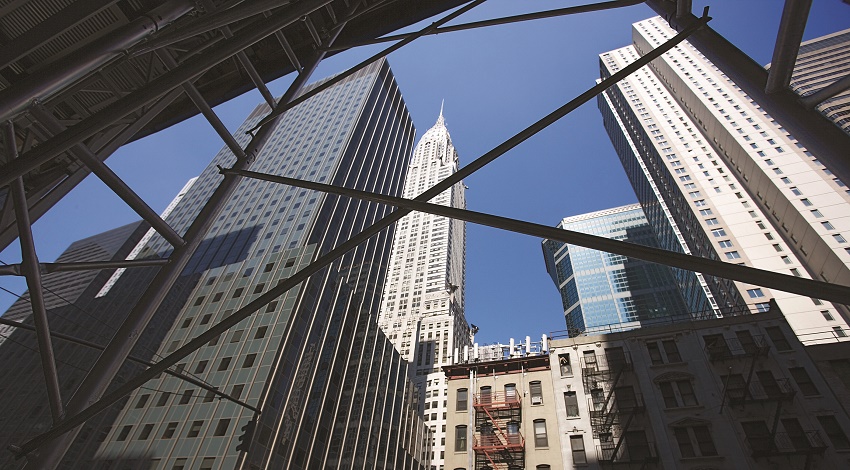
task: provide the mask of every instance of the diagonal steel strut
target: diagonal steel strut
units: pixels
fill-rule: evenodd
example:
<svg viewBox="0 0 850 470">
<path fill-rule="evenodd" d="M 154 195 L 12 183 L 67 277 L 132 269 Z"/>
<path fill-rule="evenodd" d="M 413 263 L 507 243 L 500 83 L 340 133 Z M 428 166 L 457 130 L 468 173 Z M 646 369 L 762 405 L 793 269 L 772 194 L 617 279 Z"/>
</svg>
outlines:
<svg viewBox="0 0 850 470">
<path fill-rule="evenodd" d="M 131 392 L 203 346 L 213 338 L 226 331 L 309 277 L 372 236 L 385 229 L 409 213 L 411 209 L 398 209 L 334 249 L 330 251 L 248 304 L 224 319 L 159 361 L 155 365 L 124 383 L 47 431 L 31 439 L 15 449 L 19 457 L 28 454 L 74 429 L 93 416 L 104 410 Z M 469 164 L 435 185 L 417 197 L 417 201 L 428 201 L 510 150 L 642 67 L 680 43 L 711 19 L 706 15 L 691 24 L 671 39 L 596 85 Z"/>
<path fill-rule="evenodd" d="M 829 283 L 700 257 L 626 242 L 489 214 L 353 189 L 245 170 L 221 169 L 221 174 L 230 174 L 378 202 L 398 207 L 466 221 L 519 233 L 545 238 L 674 267 L 776 289 L 809 297 L 816 292 L 819 299 L 850 305 L 850 286 Z"/>
</svg>

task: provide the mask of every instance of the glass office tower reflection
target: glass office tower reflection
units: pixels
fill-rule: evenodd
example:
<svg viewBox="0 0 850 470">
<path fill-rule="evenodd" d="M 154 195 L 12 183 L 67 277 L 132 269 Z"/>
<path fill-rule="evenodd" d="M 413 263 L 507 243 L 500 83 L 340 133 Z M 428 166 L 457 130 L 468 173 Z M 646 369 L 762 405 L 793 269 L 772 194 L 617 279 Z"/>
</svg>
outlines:
<svg viewBox="0 0 850 470">
<path fill-rule="evenodd" d="M 665 266 L 551 240 L 544 240 L 542 246 L 548 272 L 561 294 L 567 330 L 571 337 L 583 334 L 625 330 L 640 327 L 642 323 L 668 319 L 686 314 L 688 310 L 670 269 Z M 563 229 L 654 247 L 659 245 L 639 203 L 566 218 L 557 226 Z"/>
<path fill-rule="evenodd" d="M 388 261 L 393 231 L 387 230 L 373 237 L 193 354 L 176 368 L 191 373 L 231 396 L 262 410 L 260 414 L 168 375 L 151 381 L 133 394 L 98 451 L 99 465 L 109 469 L 116 462 L 135 461 L 156 468 L 429 468 L 430 434 L 417 411 L 418 403 L 408 375 L 408 366 L 379 329 L 376 319 Z M 256 180 L 244 180 L 215 222 L 184 275 L 191 279 L 190 290 L 158 352 L 166 355 L 390 212 L 388 206 Z M 250 170 L 400 196 L 415 133 L 408 111 L 386 61 L 377 62 L 283 114 Z M 222 177 L 215 166 L 229 167 L 235 159 L 226 147 L 215 157 L 168 219 L 179 230 L 185 229 Z M 246 132 L 270 111 L 264 103 L 256 108 L 234 135 L 243 147 L 247 142 Z M 169 249 L 165 242 L 155 237 L 146 253 L 161 255 Z M 107 296 L 115 295 L 129 271 Z"/>
</svg>

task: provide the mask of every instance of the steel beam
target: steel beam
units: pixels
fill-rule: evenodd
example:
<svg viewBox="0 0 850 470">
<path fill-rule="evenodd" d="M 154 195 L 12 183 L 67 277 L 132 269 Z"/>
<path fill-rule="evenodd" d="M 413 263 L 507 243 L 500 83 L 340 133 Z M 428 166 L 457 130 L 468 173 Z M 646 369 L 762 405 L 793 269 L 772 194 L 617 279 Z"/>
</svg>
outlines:
<svg viewBox="0 0 850 470">
<path fill-rule="evenodd" d="M 81 143 L 76 145 L 70 150 L 73 156 L 78 159 L 108 187 L 144 220 L 148 223 L 173 246 L 180 246 L 185 242 L 176 231 L 169 225 L 113 171 L 84 145 Z M 34 117 L 52 134 L 55 135 L 67 129 L 53 115 L 37 103 L 29 108 L 29 113 Z"/>
<path fill-rule="evenodd" d="M 768 73 L 763 67 L 737 48 L 721 35 L 709 27 L 705 27 L 693 34 L 688 41 L 776 120 L 803 145 L 814 154 L 842 181 L 850 182 L 850 159 L 847 155 L 847 150 L 850 146 L 850 136 L 844 132 L 831 121 L 816 111 L 807 109 L 799 102 L 799 95 L 787 88 L 768 95 L 765 91 Z M 646 0 L 646 3 L 676 29 L 681 30 L 697 20 L 692 14 L 677 19 L 675 4 L 665 0 Z"/>
<path fill-rule="evenodd" d="M 692 0 L 677 0 L 676 16 L 680 18 L 692 13 Z"/>
<path fill-rule="evenodd" d="M 75 187 L 87 177 L 90 172 L 84 165 L 79 168 L 50 188 L 48 193 L 33 201 L 33 194 L 29 195 L 30 199 L 28 203 L 31 222 L 35 222 Z M 141 117 L 123 130 L 112 141 L 97 152 L 97 158 L 103 161 L 128 141 L 178 97 L 183 93 L 178 89 L 168 93 L 143 113 Z M 17 225 L 13 223 L 0 228 L 0 252 L 17 238 Z"/>
<path fill-rule="evenodd" d="M 58 423 L 64 416 L 64 412 L 55 360 L 49 330 L 49 324 L 46 313 L 39 264 L 27 209 L 25 192 L 22 178 L 17 178 L 10 186 L 10 195 L 13 201 L 18 228 L 22 258 L 22 264 L 30 296 L 30 301 L 37 337 L 38 350 L 45 380 L 49 404 L 54 424 Z M 13 161 L 17 156 L 17 144 L 13 122 L 8 121 L 4 127 L 5 145 L 9 160 Z"/>
<path fill-rule="evenodd" d="M 39 263 L 39 271 L 44 274 L 48 274 L 56 272 L 81 271 L 92 270 L 142 267 L 163 266 L 169 263 L 169 259 L 144 259 L 140 260 L 97 261 L 89 262 L 51 263 Z M 23 265 L 15 264 L 0 266 L 0 275 L 23 275 L 24 272 Z"/>
<path fill-rule="evenodd" d="M 251 133 L 260 127 L 274 119 L 289 109 L 298 105 L 356 73 L 369 65 L 408 44 L 431 31 L 461 15 L 484 2 L 486 0 L 474 0 L 463 7 L 440 19 L 393 45 L 375 54 L 356 65 L 337 75 L 318 86 L 303 94 L 286 105 L 280 105 L 273 109 L 267 116 L 262 119 L 251 129 L 247 132 Z"/>
<path fill-rule="evenodd" d="M 218 117 L 197 89 L 191 82 L 186 82 L 182 86 L 189 98 L 199 110 L 233 154 L 239 159 L 243 159 L 247 158 L 242 148 L 223 123 Z M 175 69 L 178 65 L 169 52 L 163 50 L 156 52 L 158 56 L 169 69 Z"/>
<path fill-rule="evenodd" d="M 814 291 L 819 299 L 850 305 L 850 286 L 833 284 L 700 257 L 611 239 L 523 221 L 445 206 L 308 181 L 243 170 L 220 169 L 222 174 L 236 174 L 245 177 L 362 199 L 479 224 L 523 234 L 550 239 L 597 250 L 652 262 L 691 271 L 752 284 L 810 297 Z"/>
<path fill-rule="evenodd" d="M 296 21 L 302 16 L 322 7 L 333 0 L 302 0 L 289 8 L 267 19 L 259 21 L 246 30 L 241 31 L 230 40 L 224 39 L 215 47 L 202 54 L 186 60 L 175 69 L 157 78 L 150 83 L 121 99 L 114 102 L 102 110 L 21 156 L 16 160 L 0 167 L 0 187 L 9 184 L 12 180 L 33 170 L 120 119 L 155 100 L 160 96 L 195 78 L 224 60 L 267 37 L 276 31 Z"/>
<path fill-rule="evenodd" d="M 850 75 L 848 75 L 819 90 L 815 92 L 800 98 L 801 103 L 808 109 L 812 109 L 824 101 L 850 89 Z"/>
<path fill-rule="evenodd" d="M 617 0 L 577 6 L 505 17 L 437 28 L 423 35 L 434 35 L 443 33 L 461 31 L 491 26 L 508 24 L 533 20 L 557 17 L 575 14 L 599 11 L 641 4 L 645 0 Z M 382 43 L 405 39 L 416 33 L 403 33 L 362 41 L 345 43 L 328 48 L 329 51 L 339 51 L 355 47 Z"/>
<path fill-rule="evenodd" d="M 28 454 L 54 440 L 67 440 L 72 431 L 91 417 L 104 410 L 160 373 L 184 359 L 217 336 L 223 333 L 286 292 L 305 280 L 366 240 L 385 229 L 409 213 L 410 209 L 400 209 L 391 213 L 353 237 L 314 261 L 285 280 L 185 344 L 142 373 L 130 379 L 99 399 L 89 401 L 88 407 L 72 413 L 69 405 L 69 417 L 49 430 L 33 438 L 14 450 L 19 457 Z M 425 202 L 435 197 L 518 145 L 578 107 L 677 45 L 699 28 L 703 27 L 711 18 L 703 17 L 660 46 L 601 82 L 477 159 L 418 196 L 415 200 Z M 236 176 L 224 176 L 226 181 Z"/>
<path fill-rule="evenodd" d="M 298 9 L 300 2 L 294 4 L 289 0 L 253 0 L 249 2 L 243 2 L 237 6 L 199 17 L 196 21 L 166 34 L 161 34 L 141 44 L 129 52 L 134 55 L 149 52 L 201 34 L 209 32 L 272 9 L 289 4 L 287 10 Z M 323 0 L 322 5 L 312 10 L 318 9 L 333 2 L 335 0 Z M 299 18 L 309 13 L 300 13 Z"/>
<path fill-rule="evenodd" d="M 141 333 L 146 327 L 189 261 L 210 227 L 237 187 L 241 177 L 224 177 L 188 229 L 185 236 L 186 244 L 175 249 L 170 258 L 171 262 L 158 273 L 113 337 L 69 401 L 67 407 L 67 413 L 72 416 L 81 416 L 95 404 L 103 400 L 102 396 L 132 349 Z M 59 426 L 65 425 L 62 431 L 32 446 L 30 441 L 21 448 L 13 450 L 21 457 L 28 454 L 35 448 L 48 443 L 38 454 L 29 456 L 26 469 L 55 469 L 78 433 L 84 420 L 73 423 L 66 418 Z M 274 127 L 274 121 L 259 130 L 244 151 L 245 158 L 237 159 L 234 167 L 246 168 L 256 157 L 268 139 Z M 287 102 L 299 93 L 326 53 L 318 53 L 310 65 L 294 81 L 281 98 L 281 103 Z M 338 29 L 331 40 L 338 36 L 342 29 Z M 147 370 L 158 368 L 158 363 Z M 167 367 L 152 377 L 164 371 Z"/>
<path fill-rule="evenodd" d="M 770 94 L 788 88 L 796 61 L 811 6 L 812 0 L 786 0 L 781 18 L 772 59 L 765 88 L 765 93 Z"/>
<path fill-rule="evenodd" d="M 231 396 L 221 392 L 216 388 L 191 376 L 168 369 L 164 373 L 197 386 L 212 393 L 221 398 L 232 402 L 258 413 L 261 411 L 258 408 L 254 407 Z M 95 343 L 68 335 L 56 332 L 51 332 L 50 335 L 54 338 L 93 349 L 103 351 L 105 347 Z M 10 320 L 0 317 L 0 324 L 6 325 L 31 331 L 36 331 L 36 328 L 21 322 Z M 126 360 L 149 367 L 155 363 L 130 355 Z"/>
<path fill-rule="evenodd" d="M 172 0 L 136 19 L 127 25 L 90 44 L 57 63 L 24 80 L 19 82 L 4 90 L 0 94 L 0 120 L 5 120 L 15 116 L 26 108 L 33 99 L 45 99 L 57 91 L 90 73 L 144 38 L 193 10 L 195 4 L 189 0 Z"/>
</svg>

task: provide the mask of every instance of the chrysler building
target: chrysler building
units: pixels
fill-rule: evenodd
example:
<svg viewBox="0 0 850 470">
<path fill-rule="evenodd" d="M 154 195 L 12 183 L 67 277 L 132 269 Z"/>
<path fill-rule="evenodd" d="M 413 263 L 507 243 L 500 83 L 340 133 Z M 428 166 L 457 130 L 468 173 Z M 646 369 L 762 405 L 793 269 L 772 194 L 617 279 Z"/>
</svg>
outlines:
<svg viewBox="0 0 850 470">
<path fill-rule="evenodd" d="M 445 420 L 447 387 L 441 366 L 453 363 L 454 354 L 463 354 L 464 348 L 470 344 L 470 330 L 464 315 L 465 247 L 465 222 L 425 213 L 412 212 L 398 222 L 379 317 L 380 326 L 403 357 L 410 362 L 426 421 L 434 432 L 434 459 L 431 464 L 439 468 L 442 463 L 441 454 Z M 458 170 L 458 157 L 445 124 L 441 108 L 436 124 L 425 133 L 416 147 L 408 171 L 402 197 L 412 199 Z M 435 204 L 465 209 L 464 184 L 460 182 L 429 201 Z"/>
</svg>

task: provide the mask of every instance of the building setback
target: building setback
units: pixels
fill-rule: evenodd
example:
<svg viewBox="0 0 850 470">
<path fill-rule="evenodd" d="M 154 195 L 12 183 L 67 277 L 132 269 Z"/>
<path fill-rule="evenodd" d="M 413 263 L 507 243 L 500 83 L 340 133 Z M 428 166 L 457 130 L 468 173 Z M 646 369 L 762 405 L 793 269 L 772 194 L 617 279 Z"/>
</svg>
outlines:
<svg viewBox="0 0 850 470">
<path fill-rule="evenodd" d="M 664 248 L 778 272 L 841 284 L 850 284 L 850 197 L 846 184 L 835 177 L 823 164 L 691 45 L 684 42 L 599 96 L 598 102 L 606 128 L 649 221 Z M 797 335 L 807 344 L 845 339 L 847 332 L 848 307 L 735 281 L 699 276 L 719 314 L 746 305 L 753 313 L 769 309 L 768 300 L 775 299 Z M 600 55 L 602 77 L 606 77 L 676 34 L 660 17 L 633 24 L 633 45 Z M 686 298 L 693 283 L 682 285 Z"/>
<path fill-rule="evenodd" d="M 449 441 L 445 468 L 457 470 L 512 468 L 501 456 L 515 455 L 517 468 L 542 470 L 567 468 L 720 469 L 822 469 L 845 468 L 850 462 L 850 419 L 839 398 L 847 396 L 850 389 L 830 372 L 849 367 L 847 351 L 822 350 L 839 344 L 803 346 L 773 302 L 771 310 L 756 316 L 740 316 L 647 327 L 603 335 L 582 335 L 571 338 L 554 334 L 542 348 L 495 360 L 472 360 L 444 368 L 449 381 Z M 814 361 L 809 353 L 810 349 L 819 350 Z M 829 371 L 819 369 L 820 363 L 828 364 Z"/>
<path fill-rule="evenodd" d="M 455 352 L 470 344 L 470 330 L 464 315 L 465 253 L 465 222 L 431 214 L 412 212 L 398 222 L 395 233 L 386 284 L 384 288 L 379 320 L 380 326 L 415 373 L 415 382 L 420 394 L 420 403 L 433 436 L 433 467 L 442 467 L 445 417 L 444 401 L 446 386 L 440 367 L 452 363 Z M 422 136 L 413 153 L 404 186 L 403 197 L 412 199 L 458 170 L 458 155 L 445 124 L 442 109 L 436 123 Z M 466 208 L 463 183 L 459 182 L 432 199 L 431 203 L 460 208 Z"/>
<path fill-rule="evenodd" d="M 801 43 L 794 69 L 792 74 L 790 86 L 796 92 L 805 97 L 825 88 L 850 74 L 850 28 L 807 41 Z M 826 100 L 816 106 L 819 111 L 834 122 L 846 132 L 850 134 L 850 90 L 846 90 Z"/>
<path fill-rule="evenodd" d="M 175 468 L 429 468 L 431 436 L 421 417 L 408 366 L 377 327 L 377 313 L 388 261 L 392 232 L 385 230 L 204 346 L 176 368 L 203 380 L 219 390 L 258 409 L 261 414 L 169 375 L 154 379 L 132 394 L 98 449 L 98 466 L 112 467 Z M 157 354 L 169 353 L 391 211 L 383 205 L 246 178 L 239 185 L 183 274 L 189 281 L 185 302 L 178 304 Z M 380 60 L 283 114 L 251 166 L 251 170 L 400 196 L 415 130 L 388 64 Z M 179 231 L 185 230 L 221 179 L 217 166 L 230 167 L 235 158 L 226 147 L 217 155 L 173 211 L 169 221 Z M 249 130 L 270 111 L 264 103 L 255 109 L 234 136 L 245 147 Z M 171 248 L 157 235 L 139 256 L 166 254 Z M 120 295 L 120 286 L 130 275 L 129 270 L 104 298 Z"/>
<path fill-rule="evenodd" d="M 573 336 L 588 332 L 605 332 L 640 327 L 643 322 L 670 320 L 688 309 L 669 267 L 551 240 L 543 240 L 542 245 L 547 271 L 561 294 L 567 330 Z M 616 208 L 573 216 L 563 219 L 558 228 L 654 247 L 658 246 L 654 231 L 649 225 L 639 203 Z M 691 301 L 689 305 L 702 305 L 706 303 L 704 293 L 697 291 L 699 298 Z"/>
</svg>

